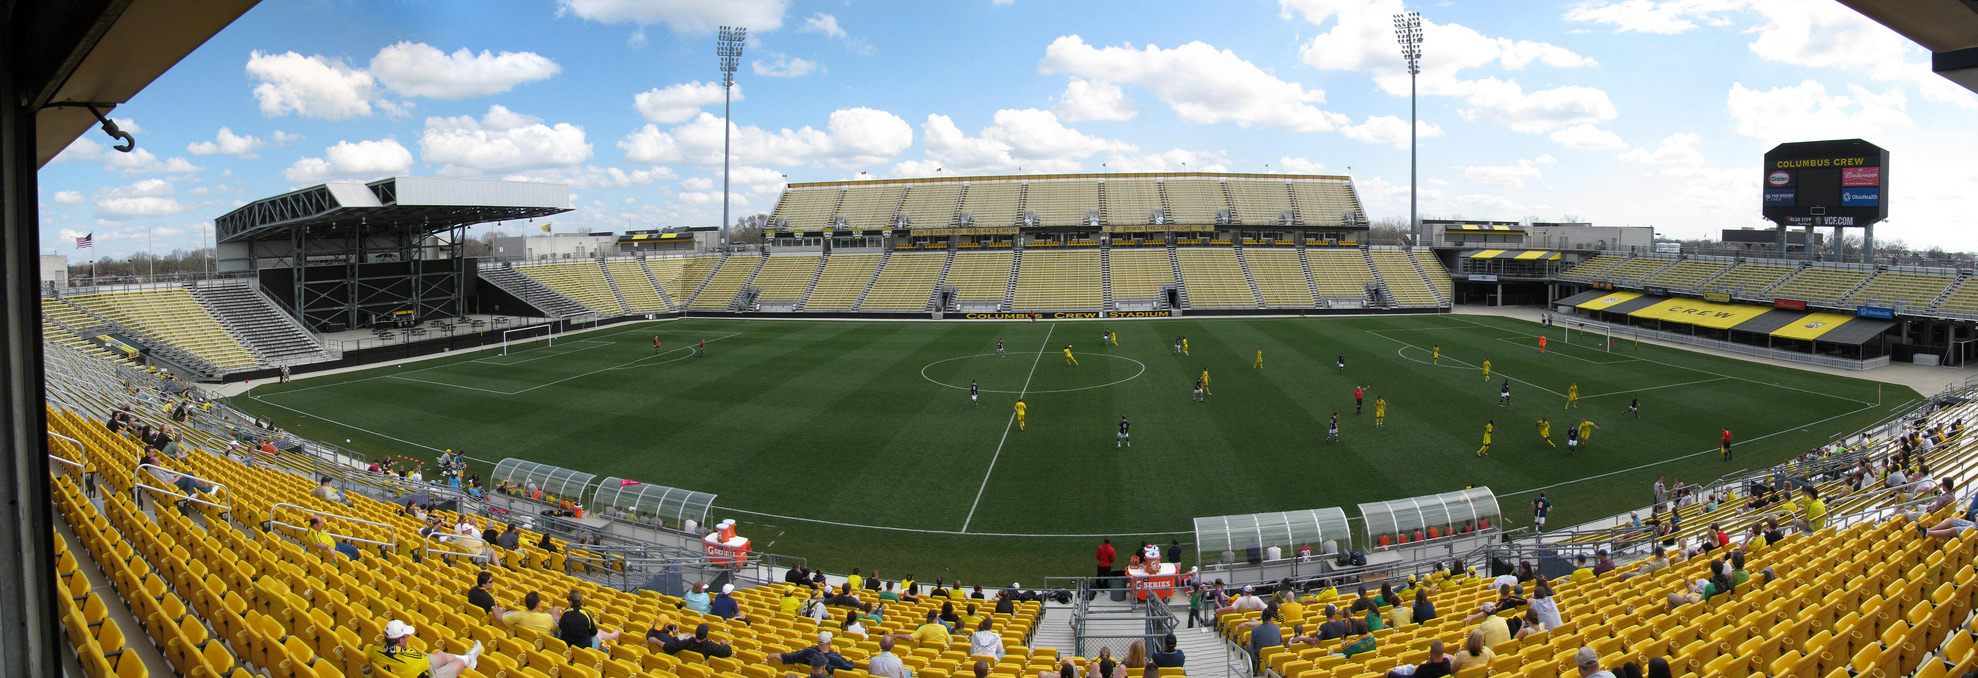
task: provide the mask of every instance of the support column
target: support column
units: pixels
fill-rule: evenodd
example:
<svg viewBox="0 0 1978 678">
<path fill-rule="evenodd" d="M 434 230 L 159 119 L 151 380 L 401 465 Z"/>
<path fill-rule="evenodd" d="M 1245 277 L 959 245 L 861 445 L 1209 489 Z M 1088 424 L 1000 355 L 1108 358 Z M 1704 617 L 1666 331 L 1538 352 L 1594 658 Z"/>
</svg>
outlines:
<svg viewBox="0 0 1978 678">
<path fill-rule="evenodd" d="M 0 257 L 5 263 L 0 266 L 0 306 L 4 306 L 4 341 L 0 341 L 0 379 L 6 386 L 0 393 L 0 466 L 0 500 L 0 550 L 10 555 L 0 559 L 0 609 L 8 612 L 0 622 L 0 674 L 26 676 L 59 675 L 62 644 L 54 622 L 59 617 L 50 594 L 58 589 L 54 571 L 49 468 L 44 404 L 45 390 L 40 324 L 38 188 L 35 113 L 29 102 L 29 84 L 16 80 L 25 65 L 14 47 L 0 47 Z M 24 38 L 9 25 L 0 31 L 7 38 Z"/>
</svg>

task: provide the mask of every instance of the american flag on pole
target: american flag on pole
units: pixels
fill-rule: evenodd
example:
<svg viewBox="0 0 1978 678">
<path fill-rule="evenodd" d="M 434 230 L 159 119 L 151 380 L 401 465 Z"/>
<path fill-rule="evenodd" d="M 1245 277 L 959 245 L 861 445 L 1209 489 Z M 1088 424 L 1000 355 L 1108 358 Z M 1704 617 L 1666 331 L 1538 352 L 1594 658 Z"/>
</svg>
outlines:
<svg viewBox="0 0 1978 678">
<path fill-rule="evenodd" d="M 93 233 L 89 233 L 75 238 L 75 247 L 79 249 L 93 248 Z"/>
</svg>

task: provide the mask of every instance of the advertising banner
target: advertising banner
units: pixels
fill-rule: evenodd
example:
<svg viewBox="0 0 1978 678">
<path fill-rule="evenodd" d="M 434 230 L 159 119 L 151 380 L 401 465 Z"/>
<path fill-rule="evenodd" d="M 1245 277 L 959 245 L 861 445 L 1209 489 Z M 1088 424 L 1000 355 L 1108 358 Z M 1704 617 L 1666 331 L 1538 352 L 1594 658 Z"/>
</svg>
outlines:
<svg viewBox="0 0 1978 678">
<path fill-rule="evenodd" d="M 1860 317 L 1875 319 L 1890 320 L 1894 319 L 1894 313 L 1893 309 L 1885 307 L 1865 306 L 1859 306 L 1856 315 Z"/>
<path fill-rule="evenodd" d="M 1726 293 L 1704 293 L 1703 298 L 1707 301 L 1722 303 L 1731 303 L 1731 296 Z"/>
<path fill-rule="evenodd" d="M 1880 167 L 1853 167 L 1841 169 L 1841 186 L 1846 187 L 1877 187 L 1881 184 Z"/>
<path fill-rule="evenodd" d="M 1773 307 L 1777 309 L 1796 311 L 1803 311 L 1807 308 L 1804 301 L 1798 300 L 1778 298 L 1773 300 Z"/>
<path fill-rule="evenodd" d="M 1793 183 L 1793 172 L 1782 170 L 1775 170 L 1767 173 L 1766 178 L 1766 185 L 1771 188 L 1784 188 L 1791 187 Z"/>
<path fill-rule="evenodd" d="M 1873 207 L 1880 203 L 1880 188 L 1869 187 L 1871 188 L 1843 188 L 1841 192 L 1841 204 L 1845 207 Z"/>
<path fill-rule="evenodd" d="M 1764 191 L 1763 202 L 1764 206 L 1783 207 L 1789 207 L 1795 204 L 1795 191 L 1789 188 L 1783 189 L 1773 189 L 1769 188 Z"/>
</svg>

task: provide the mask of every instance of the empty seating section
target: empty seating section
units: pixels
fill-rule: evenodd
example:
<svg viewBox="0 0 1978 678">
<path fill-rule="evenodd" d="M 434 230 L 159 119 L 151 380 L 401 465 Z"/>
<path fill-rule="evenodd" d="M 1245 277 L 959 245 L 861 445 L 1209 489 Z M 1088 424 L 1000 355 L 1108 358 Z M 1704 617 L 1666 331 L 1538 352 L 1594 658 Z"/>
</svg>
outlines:
<svg viewBox="0 0 1978 678">
<path fill-rule="evenodd" d="M 142 290 L 69 294 L 60 298 L 162 344 L 159 348 L 174 351 L 223 371 L 251 368 L 259 364 L 253 355 L 235 338 L 184 288 L 175 286 Z"/>
<path fill-rule="evenodd" d="M 1015 291 L 1010 311 L 1074 310 L 1098 310 L 1103 305 L 1103 283 L 1099 252 L 1095 250 L 1052 252 L 1029 250 L 1022 257 Z"/>
<path fill-rule="evenodd" d="M 89 340 L 65 326 L 59 324 L 45 312 L 41 319 L 43 341 L 71 348 L 84 353 L 107 359 L 119 359 L 107 349 Z M 54 304 L 48 298 L 44 298 L 44 307 Z"/>
<path fill-rule="evenodd" d="M 918 183 L 911 185 L 902 204 L 900 213 L 908 218 L 910 226 L 918 228 L 935 228 L 951 226 L 955 223 L 963 186 L 958 182 L 941 182 L 937 183 Z"/>
<path fill-rule="evenodd" d="M 805 310 L 849 310 L 855 305 L 880 263 L 882 255 L 874 254 L 835 254 L 826 258 L 823 269 L 819 274 L 816 284 L 804 306 Z"/>
<path fill-rule="evenodd" d="M 885 185 L 853 186 L 846 189 L 839 207 L 838 216 L 846 221 L 851 227 L 862 230 L 875 230 L 889 228 L 893 225 L 893 217 L 907 189 L 905 185 Z"/>
<path fill-rule="evenodd" d="M 1144 225 L 1153 223 L 1152 212 L 1162 208 L 1160 185 L 1154 180 L 1118 180 L 1104 182 L 1102 208 L 1104 222 L 1109 225 Z"/>
<path fill-rule="evenodd" d="M 1242 255 L 1249 268 L 1263 302 L 1266 307 L 1295 308 L 1310 308 L 1315 305 L 1311 289 L 1297 251 L 1293 249 L 1277 249 L 1247 248 Z"/>
<path fill-rule="evenodd" d="M 1305 253 L 1311 268 L 1313 279 L 1323 297 L 1330 299 L 1350 299 L 1367 300 L 1367 285 L 1376 283 L 1365 255 L 1357 249 L 1308 249 Z"/>
<path fill-rule="evenodd" d="M 859 309 L 863 311 L 921 311 L 927 309 L 935 285 L 948 255 L 944 253 L 893 253 L 879 272 Z"/>
<path fill-rule="evenodd" d="M 1601 254 L 1582 260 L 1559 274 L 1560 279 L 1588 282 L 1598 279 L 1609 269 L 1622 262 L 1627 258 L 1623 255 L 1615 255 Z"/>
<path fill-rule="evenodd" d="M 1022 195 L 1023 185 L 1011 182 L 985 181 L 972 183 L 964 194 L 960 206 L 961 215 L 971 215 L 973 227 L 1008 227 L 1016 224 L 1019 217 L 1019 202 Z"/>
<path fill-rule="evenodd" d="M 1882 271 L 1872 278 L 1847 300 L 1849 304 L 1898 307 L 1913 311 L 1920 311 L 1930 306 L 1955 279 L 1952 275 L 1887 271 Z"/>
<path fill-rule="evenodd" d="M 43 296 L 42 301 L 42 325 L 45 340 L 73 348 L 83 352 L 104 357 L 115 357 L 113 353 L 89 339 L 107 329 L 102 322 L 84 313 L 79 309 L 55 297 Z"/>
<path fill-rule="evenodd" d="M 1228 179 L 1225 184 L 1234 206 L 1235 223 L 1250 224 L 1282 224 L 1282 214 L 1293 211 L 1290 190 L 1284 180 L 1264 180 Z"/>
<path fill-rule="evenodd" d="M 1622 262 L 1608 269 L 1599 275 L 1599 279 L 1641 286 L 1647 278 L 1671 264 L 1674 260 L 1665 258 L 1637 256 Z"/>
<path fill-rule="evenodd" d="M 1014 261 L 1013 253 L 1007 252 L 980 252 L 976 253 L 956 253 L 944 284 L 955 289 L 955 299 L 965 302 L 1001 302 L 1006 294 Z"/>
<path fill-rule="evenodd" d="M 1351 212 L 1356 222 L 1364 222 L 1365 218 L 1358 200 L 1349 183 L 1335 180 L 1292 180 L 1290 184 L 1300 223 L 1326 226 L 1344 224 L 1344 214 Z"/>
<path fill-rule="evenodd" d="M 1174 272 L 1166 249 L 1112 249 L 1109 254 L 1112 296 L 1116 303 L 1122 300 L 1137 300 L 1159 299 L 1163 294 L 1162 290 L 1175 284 Z"/>
<path fill-rule="evenodd" d="M 1703 261 L 1690 259 L 1681 261 L 1645 280 L 1644 284 L 1679 290 L 1694 290 L 1706 280 L 1731 267 L 1730 262 L 1714 261 Z"/>
<path fill-rule="evenodd" d="M 759 291 L 757 302 L 778 303 L 794 303 L 800 300 L 816 274 L 821 258 L 816 255 L 781 255 L 765 257 L 752 285 Z"/>
<path fill-rule="evenodd" d="M 1946 295 L 1936 310 L 1941 312 L 1978 315 L 1978 282 L 1974 282 L 1972 278 L 1966 277 L 1961 280 L 1950 294 Z"/>
<path fill-rule="evenodd" d="M 818 229 L 828 226 L 841 194 L 841 188 L 836 186 L 821 187 L 791 187 L 786 190 L 772 213 L 772 220 L 785 223 L 792 228 Z"/>
<path fill-rule="evenodd" d="M 582 304 L 593 311 L 606 316 L 614 316 L 622 314 L 624 310 L 613 294 L 598 262 L 592 259 L 579 262 L 516 265 L 516 270 L 560 294 Z"/>
<path fill-rule="evenodd" d="M 628 311 L 632 313 L 652 313 L 670 310 L 654 286 L 645 269 L 637 259 L 621 259 L 606 260 L 607 273 L 620 292 Z"/>
<path fill-rule="evenodd" d="M 228 281 L 213 281 L 197 284 L 189 288 L 196 300 L 218 319 L 227 330 L 261 360 L 273 364 L 295 365 L 326 361 L 334 358 L 313 335 L 260 291 L 258 283 L 247 278 Z"/>
<path fill-rule="evenodd" d="M 1189 306 L 1199 308 L 1256 308 L 1258 303 L 1245 278 L 1234 250 L 1226 248 L 1184 248 L 1176 251 Z"/>
<path fill-rule="evenodd" d="M 1794 266 L 1751 263 L 1747 262 L 1736 265 L 1708 285 L 1710 289 L 1725 291 L 1738 296 L 1757 297 L 1792 273 Z"/>
<path fill-rule="evenodd" d="M 694 310 L 724 310 L 730 306 L 757 266 L 761 265 L 764 257 L 753 255 L 733 255 L 719 262 L 719 267 L 706 276 L 705 284 L 689 306 Z M 689 268 L 691 280 L 703 277 L 691 275 L 692 270 L 703 264 L 698 263 Z"/>
<path fill-rule="evenodd" d="M 1039 224 L 1047 226 L 1076 226 L 1085 224 L 1088 213 L 1095 212 L 1099 209 L 1099 185 L 1095 180 L 1039 180 L 1029 182 L 1025 197 L 1025 212 L 1036 214 Z"/>
<path fill-rule="evenodd" d="M 1212 179 L 1170 179 L 1163 182 L 1168 210 L 1167 223 L 1190 225 L 1217 224 L 1219 211 L 1230 209 L 1220 182 Z"/>
<path fill-rule="evenodd" d="M 1433 306 L 1440 303 L 1421 273 L 1417 271 L 1408 253 L 1395 249 L 1370 249 L 1368 253 L 1383 283 L 1395 303 L 1408 306 Z"/>
<path fill-rule="evenodd" d="M 720 257 L 669 257 L 645 259 L 645 265 L 666 295 L 672 299 L 676 305 L 684 305 L 712 269 L 713 265 Z"/>
<path fill-rule="evenodd" d="M 1770 292 L 1771 296 L 1805 301 L 1837 303 L 1851 291 L 1867 274 L 1866 270 L 1809 266 L 1804 267 L 1781 283 Z"/>
<path fill-rule="evenodd" d="M 1418 248 L 1410 251 L 1422 272 L 1426 277 L 1430 287 L 1439 292 L 1442 300 L 1446 303 L 1453 301 L 1453 281 L 1449 275 L 1447 269 L 1434 254 L 1431 250 L 1424 248 Z"/>
</svg>

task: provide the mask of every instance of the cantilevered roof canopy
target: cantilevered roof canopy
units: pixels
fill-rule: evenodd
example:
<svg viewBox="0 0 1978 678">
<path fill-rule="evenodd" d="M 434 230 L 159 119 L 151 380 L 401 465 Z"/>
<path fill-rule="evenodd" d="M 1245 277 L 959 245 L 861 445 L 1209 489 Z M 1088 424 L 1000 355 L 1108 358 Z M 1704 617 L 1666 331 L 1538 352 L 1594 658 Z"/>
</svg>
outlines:
<svg viewBox="0 0 1978 678">
<path fill-rule="evenodd" d="M 295 229 L 306 229 L 307 238 L 335 238 L 411 232 L 423 235 L 466 225 L 549 216 L 572 210 L 566 184 L 408 177 L 393 177 L 365 183 L 329 183 L 259 200 L 229 212 L 215 220 L 218 242 L 231 242 L 291 238 Z"/>
</svg>

